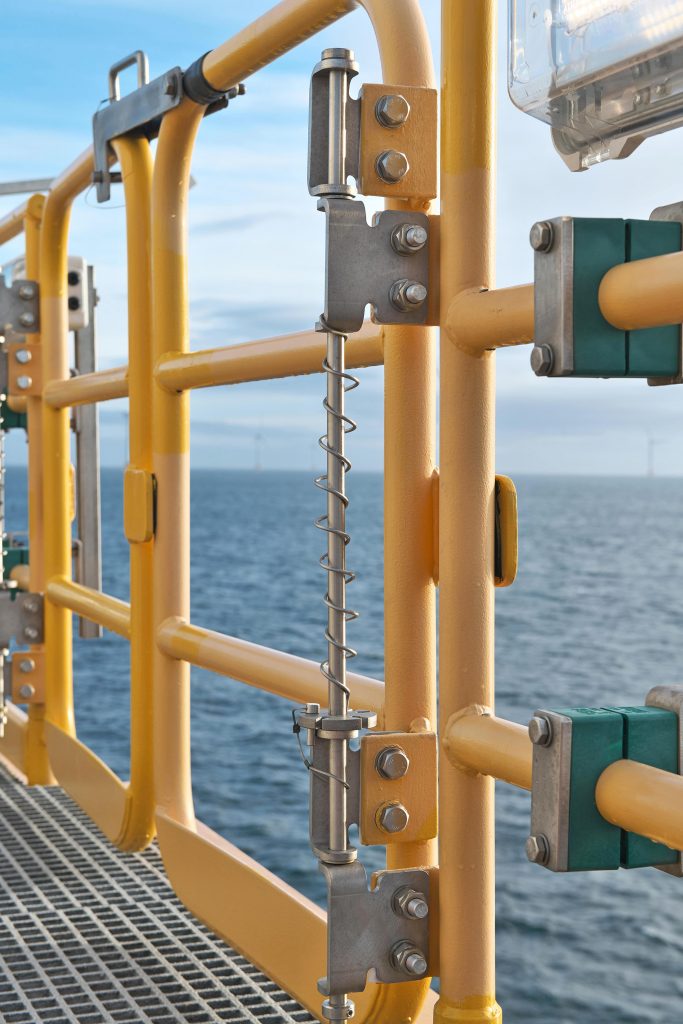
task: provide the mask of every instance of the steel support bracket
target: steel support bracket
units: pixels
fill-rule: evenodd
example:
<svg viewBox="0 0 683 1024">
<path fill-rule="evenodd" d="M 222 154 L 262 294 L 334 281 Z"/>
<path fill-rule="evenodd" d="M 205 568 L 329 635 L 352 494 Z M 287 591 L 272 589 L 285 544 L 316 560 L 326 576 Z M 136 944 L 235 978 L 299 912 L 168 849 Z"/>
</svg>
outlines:
<svg viewBox="0 0 683 1024">
<path fill-rule="evenodd" d="M 616 265 L 681 250 L 681 224 L 672 222 L 562 217 L 537 223 L 532 229 L 531 239 L 535 252 L 535 345 L 531 355 L 531 365 L 538 376 L 561 376 L 591 378 L 633 377 L 666 383 L 680 375 L 682 363 L 681 326 L 669 326 L 631 331 L 618 330 L 603 317 L 599 303 L 599 288 L 604 275 Z"/>
<path fill-rule="evenodd" d="M 18 645 L 43 643 L 44 638 L 43 595 L 38 593 L 22 592 L 13 587 L 12 588 L 0 590 L 0 649 L 8 649 L 13 639 Z"/>
<path fill-rule="evenodd" d="M 367 223 L 365 206 L 362 202 L 341 198 L 321 198 L 317 208 L 326 214 L 326 274 L 324 318 L 328 327 L 345 335 L 358 331 L 363 326 L 365 309 L 369 303 L 373 321 L 382 324 L 423 324 L 427 323 L 429 276 L 429 218 L 423 214 L 399 211 L 384 211 L 375 215 L 372 225 Z M 418 250 L 402 252 L 398 238 L 411 227 L 419 228 L 424 240 Z"/>
<path fill-rule="evenodd" d="M 410 869 L 382 871 L 373 876 L 373 887 L 369 888 L 365 868 L 359 863 L 343 865 L 321 864 L 321 871 L 327 881 L 328 897 L 328 976 L 318 981 L 318 989 L 326 996 L 364 990 L 368 980 L 387 984 L 414 980 L 431 975 L 429 914 L 430 876 L 428 870 Z M 411 898 L 417 901 L 412 905 L 420 916 L 412 916 L 408 904 Z"/>
<path fill-rule="evenodd" d="M 17 704 L 43 704 L 45 700 L 45 692 L 44 651 L 33 649 L 27 651 L 16 651 L 12 658 L 7 660 L 11 667 L 11 685 L 12 701 Z"/>
<path fill-rule="evenodd" d="M 677 739 L 676 752 L 673 760 L 675 767 L 667 769 L 683 776 L 683 687 L 677 686 L 659 685 L 650 689 L 646 698 L 646 706 L 671 712 L 675 715 L 677 724 Z M 656 865 L 659 869 L 677 877 L 683 877 L 683 852 L 674 852 L 674 858 L 671 863 Z"/>
<path fill-rule="evenodd" d="M 28 280 L 14 280 L 11 285 L 6 285 L 4 277 L 0 274 L 0 333 L 6 334 L 12 332 L 19 334 L 29 334 L 38 332 L 40 327 L 39 286 L 36 281 Z"/>
<path fill-rule="evenodd" d="M 437 758 L 437 736 L 430 732 L 396 732 L 372 733 L 362 736 L 360 747 L 360 811 L 358 823 L 361 843 L 365 845 L 385 845 L 425 841 L 438 835 Z"/>
<path fill-rule="evenodd" d="M 348 193 L 417 200 L 426 203 L 437 195 L 437 92 L 433 89 L 416 86 L 395 86 L 383 84 L 363 84 L 356 99 L 347 94 L 345 106 L 346 144 L 345 168 L 346 177 L 356 179 L 357 189 L 349 185 Z M 329 71 L 335 67 L 335 60 L 324 59 L 315 68 L 311 79 L 308 186 L 311 195 L 324 195 L 328 189 Z M 348 81 L 357 74 L 357 67 L 351 61 L 347 66 Z"/>
<path fill-rule="evenodd" d="M 42 347 L 39 343 L 22 341 L 6 343 L 7 357 L 7 392 L 9 397 L 14 398 L 31 396 L 40 397 L 42 393 L 43 380 L 42 365 Z"/>
</svg>

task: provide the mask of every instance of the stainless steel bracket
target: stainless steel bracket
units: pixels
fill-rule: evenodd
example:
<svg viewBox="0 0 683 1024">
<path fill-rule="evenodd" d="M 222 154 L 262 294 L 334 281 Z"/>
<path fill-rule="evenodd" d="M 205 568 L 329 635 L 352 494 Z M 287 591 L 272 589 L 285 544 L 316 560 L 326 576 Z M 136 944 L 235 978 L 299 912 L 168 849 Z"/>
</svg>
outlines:
<svg viewBox="0 0 683 1024">
<path fill-rule="evenodd" d="M 550 376 L 571 376 L 574 371 L 574 333 L 573 310 L 574 272 L 574 219 L 569 217 L 562 217 L 542 222 L 549 232 L 548 246 L 535 247 L 534 268 L 535 333 L 532 366 L 537 375 Z"/>
<path fill-rule="evenodd" d="M 39 287 L 37 281 L 27 280 L 14 280 L 10 286 L 6 284 L 4 277 L 0 273 L 0 332 L 4 334 L 11 332 L 22 335 L 36 333 L 40 328 L 39 305 Z"/>
<path fill-rule="evenodd" d="M 369 888 L 365 868 L 357 862 L 345 865 L 320 865 L 328 887 L 328 975 L 317 983 L 320 992 L 326 996 L 363 991 L 368 982 L 395 983 L 418 979 L 429 975 L 429 915 L 430 878 L 428 870 L 410 869 L 383 871 L 375 875 L 373 888 Z"/>
<path fill-rule="evenodd" d="M 382 324 L 423 324 L 427 323 L 429 271 L 429 220 L 426 215 L 413 212 L 386 211 L 376 214 L 372 224 L 368 224 L 364 202 L 338 198 L 321 198 L 317 208 L 326 214 L 326 249 L 325 322 L 330 329 L 346 334 L 361 330 L 366 305 L 372 306 L 372 321 Z M 400 244 L 401 235 L 412 228 L 421 245 L 413 250 Z"/>
<path fill-rule="evenodd" d="M 646 706 L 654 707 L 673 712 L 678 716 L 678 754 L 679 774 L 683 776 L 683 687 L 677 686 L 659 685 L 650 689 L 645 700 Z M 683 852 L 679 852 L 678 862 L 667 865 L 656 865 L 657 869 L 677 877 L 683 877 Z"/>
<path fill-rule="evenodd" d="M 96 197 L 99 204 L 110 199 L 110 186 L 115 179 L 109 169 L 110 159 L 110 144 L 113 139 L 126 135 L 141 136 L 151 139 L 157 137 L 164 115 L 179 105 L 186 95 L 183 83 L 183 70 L 179 67 L 173 68 L 150 82 L 147 57 L 141 50 L 134 53 L 113 65 L 109 72 L 109 104 L 96 112 L 93 118 L 94 164 L 93 182 L 96 186 Z M 121 71 L 135 64 L 138 68 L 138 88 L 121 98 L 117 79 Z M 206 113 L 211 113 L 228 105 L 229 100 L 244 92 L 243 86 L 236 86 L 206 106 Z"/>
<path fill-rule="evenodd" d="M 0 650 L 8 650 L 13 639 L 18 645 L 40 644 L 44 641 L 43 594 L 22 592 L 12 588 L 0 590 Z"/>
</svg>

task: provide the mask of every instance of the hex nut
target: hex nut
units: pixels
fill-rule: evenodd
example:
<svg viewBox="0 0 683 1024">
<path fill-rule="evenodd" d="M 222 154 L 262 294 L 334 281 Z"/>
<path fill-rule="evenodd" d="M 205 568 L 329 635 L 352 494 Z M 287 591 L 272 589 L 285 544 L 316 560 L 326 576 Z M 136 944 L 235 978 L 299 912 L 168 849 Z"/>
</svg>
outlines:
<svg viewBox="0 0 683 1024">
<path fill-rule="evenodd" d="M 409 162 L 406 154 L 393 149 L 384 151 L 380 153 L 376 160 L 376 170 L 379 177 L 386 182 L 390 184 L 396 184 L 406 175 L 409 169 Z"/>
<path fill-rule="evenodd" d="M 397 802 L 382 804 L 376 814 L 376 821 L 379 828 L 384 832 L 390 834 L 396 834 L 405 830 L 409 821 L 409 812 L 403 805 Z"/>
<path fill-rule="evenodd" d="M 21 390 L 26 390 L 30 388 L 32 384 L 32 377 L 23 375 L 16 378 L 17 387 Z"/>
<path fill-rule="evenodd" d="M 29 699 L 34 696 L 35 692 L 35 688 L 30 684 L 23 684 L 19 689 L 19 694 L 21 698 Z"/>
<path fill-rule="evenodd" d="M 19 321 L 20 325 L 27 328 L 31 327 L 35 324 L 36 320 L 35 315 L 29 312 L 25 312 L 19 315 Z"/>
<path fill-rule="evenodd" d="M 391 237 L 391 243 L 394 250 L 401 255 L 411 255 L 422 250 L 428 242 L 428 233 L 426 228 L 421 225 L 405 223 L 397 226 L 393 231 Z"/>
<path fill-rule="evenodd" d="M 397 309 L 403 312 L 410 312 L 423 305 L 427 297 L 427 288 L 419 282 L 412 281 L 407 279 L 400 279 L 393 284 L 390 290 L 390 300 Z"/>
<path fill-rule="evenodd" d="M 394 911 L 401 916 L 415 920 L 422 920 L 428 916 L 429 912 L 429 906 L 425 894 L 406 886 L 397 890 L 393 897 L 392 904 Z"/>
<path fill-rule="evenodd" d="M 538 376 L 548 376 L 552 370 L 553 362 L 553 352 L 549 345 L 541 344 L 543 345 L 535 345 L 531 351 L 530 364 L 534 372 Z"/>
<path fill-rule="evenodd" d="M 549 842 L 546 836 L 542 834 L 530 835 L 527 839 L 525 845 L 525 850 L 527 858 L 530 862 L 542 865 L 546 865 L 550 858 L 550 849 Z"/>
<path fill-rule="evenodd" d="M 390 128 L 397 128 L 406 122 L 410 113 L 410 105 L 406 98 L 400 94 L 388 94 L 380 97 L 377 101 L 375 108 L 375 115 L 377 120 L 383 127 Z"/>
<path fill-rule="evenodd" d="M 377 755 L 375 761 L 375 767 L 378 774 L 384 778 L 390 780 L 396 780 L 406 775 L 410 764 L 410 759 L 403 749 L 398 746 L 390 746 L 380 750 Z"/>
<path fill-rule="evenodd" d="M 24 674 L 31 673 L 35 668 L 35 663 L 33 659 L 29 658 L 23 658 L 19 663 L 19 671 Z"/>
<path fill-rule="evenodd" d="M 31 626 L 26 626 L 24 629 L 24 636 L 28 639 L 33 641 L 37 640 L 39 635 L 39 631 L 35 627 Z"/>
<path fill-rule="evenodd" d="M 405 940 L 398 943 L 392 948 L 390 956 L 391 962 L 395 969 L 402 972 L 415 977 L 423 976 L 427 970 L 427 961 L 425 956 L 421 950 L 410 942 Z"/>
<path fill-rule="evenodd" d="M 534 251 L 544 253 L 549 252 L 552 248 L 554 240 L 554 234 L 553 225 L 547 221 L 541 221 L 534 224 L 530 231 L 530 243 Z"/>
<path fill-rule="evenodd" d="M 533 745 L 548 747 L 552 742 L 552 727 L 550 721 L 546 717 L 540 716 L 534 716 L 530 721 L 528 727 L 529 737 Z"/>
<path fill-rule="evenodd" d="M 26 282 L 20 286 L 18 292 L 19 296 L 22 300 L 27 301 L 33 299 L 35 295 L 35 289 L 34 285 L 28 282 Z"/>
<path fill-rule="evenodd" d="M 18 349 L 15 353 L 15 360 L 20 364 L 24 365 L 30 362 L 32 358 L 32 354 L 29 350 L 25 349 Z"/>
</svg>

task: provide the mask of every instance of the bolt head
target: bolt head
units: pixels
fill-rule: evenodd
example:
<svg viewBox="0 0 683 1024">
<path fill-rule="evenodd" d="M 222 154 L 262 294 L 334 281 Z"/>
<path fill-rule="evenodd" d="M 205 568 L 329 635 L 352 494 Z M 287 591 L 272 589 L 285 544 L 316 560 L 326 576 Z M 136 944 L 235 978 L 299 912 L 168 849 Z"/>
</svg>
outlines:
<svg viewBox="0 0 683 1024">
<path fill-rule="evenodd" d="M 413 975 L 418 976 L 424 975 L 427 969 L 427 964 L 426 960 L 422 954 L 417 952 L 409 954 L 405 961 L 405 968 L 407 972 Z"/>
<path fill-rule="evenodd" d="M 546 718 L 542 716 L 534 716 L 530 721 L 528 727 L 529 737 L 533 745 L 548 746 L 552 743 L 552 727 L 550 721 Z"/>
<path fill-rule="evenodd" d="M 377 157 L 376 164 L 376 169 L 380 178 L 390 184 L 398 183 L 407 173 L 409 169 L 409 163 L 406 155 L 399 151 L 393 149 L 384 151 Z"/>
<path fill-rule="evenodd" d="M 388 94 L 380 97 L 377 102 L 375 108 L 375 113 L 377 121 L 384 127 L 389 128 L 397 128 L 406 122 L 410 113 L 410 105 L 403 95 L 397 94 Z"/>
<path fill-rule="evenodd" d="M 39 634 L 38 630 L 34 627 L 30 626 L 24 627 L 24 635 L 27 639 L 31 640 L 35 640 L 38 638 Z"/>
<path fill-rule="evenodd" d="M 33 600 L 28 600 L 24 602 L 24 610 L 30 614 L 36 614 L 39 610 L 39 605 L 37 601 Z"/>
<path fill-rule="evenodd" d="M 414 919 L 421 920 L 425 919 L 429 913 L 429 908 L 425 899 L 420 896 L 415 896 L 408 901 L 406 905 L 406 912 L 408 916 Z"/>
<path fill-rule="evenodd" d="M 30 684 L 23 684 L 19 689 L 19 694 L 22 698 L 29 699 L 34 696 L 35 692 L 35 688 Z"/>
<path fill-rule="evenodd" d="M 552 224 L 547 221 L 541 221 L 534 224 L 530 231 L 530 243 L 533 249 L 537 252 L 543 253 L 548 252 L 552 249 L 554 238 L 554 232 Z"/>
<path fill-rule="evenodd" d="M 380 829 L 385 832 L 391 834 L 396 834 L 405 830 L 409 821 L 409 813 L 405 807 L 399 803 L 389 803 L 382 806 L 379 810 L 377 816 L 377 823 Z"/>
<path fill-rule="evenodd" d="M 19 317 L 19 322 L 21 326 L 26 327 L 31 327 L 35 324 L 36 320 L 35 315 L 30 312 L 23 312 Z"/>
<path fill-rule="evenodd" d="M 421 950 L 409 941 L 404 940 L 396 944 L 391 951 L 390 955 L 390 959 L 395 969 L 404 972 L 413 976 L 421 976 L 426 973 L 428 965 L 425 957 Z"/>
<path fill-rule="evenodd" d="M 427 297 L 427 289 L 423 284 L 416 282 L 409 284 L 405 291 L 405 297 L 409 304 L 417 306 L 423 304 Z"/>
<path fill-rule="evenodd" d="M 402 255 L 411 255 L 423 249 L 428 240 L 428 231 L 421 225 L 405 223 L 399 225 L 393 230 L 391 238 L 392 246 L 396 252 Z"/>
<path fill-rule="evenodd" d="M 25 349 L 18 349 L 15 353 L 15 360 L 20 364 L 24 365 L 30 362 L 32 358 L 32 354 L 29 350 Z"/>
<path fill-rule="evenodd" d="M 395 780 L 405 776 L 408 770 L 410 762 L 408 755 L 400 747 L 392 746 L 380 750 L 376 758 L 375 765 L 377 771 L 379 775 L 386 779 Z"/>
<path fill-rule="evenodd" d="M 544 344 L 540 345 L 535 345 L 531 351 L 530 364 L 534 372 L 538 376 L 548 376 L 552 370 L 553 362 L 553 356 L 552 349 L 547 345 Z"/>
<path fill-rule="evenodd" d="M 18 294 L 21 299 L 27 301 L 32 299 L 35 295 L 35 288 L 32 284 L 28 283 L 23 283 L 19 288 Z"/>
<path fill-rule="evenodd" d="M 35 664 L 34 660 L 29 658 L 24 658 L 19 663 L 19 671 L 24 674 L 28 674 L 32 672 L 35 668 Z"/>
<path fill-rule="evenodd" d="M 30 388 L 32 384 L 32 378 L 29 376 L 22 376 L 17 377 L 16 383 L 18 388 L 22 390 L 26 390 Z"/>
<path fill-rule="evenodd" d="M 530 862 L 544 865 L 548 863 L 550 856 L 550 848 L 548 840 L 545 835 L 540 834 L 536 835 L 530 835 L 527 839 L 525 845 L 526 856 Z"/>
</svg>

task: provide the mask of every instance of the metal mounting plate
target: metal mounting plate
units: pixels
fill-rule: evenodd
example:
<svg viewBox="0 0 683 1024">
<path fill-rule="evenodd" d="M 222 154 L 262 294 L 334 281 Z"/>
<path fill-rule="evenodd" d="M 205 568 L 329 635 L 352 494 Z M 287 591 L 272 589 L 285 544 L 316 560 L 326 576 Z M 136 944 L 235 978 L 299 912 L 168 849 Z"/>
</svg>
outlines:
<svg viewBox="0 0 683 1024">
<path fill-rule="evenodd" d="M 427 202 L 437 196 L 437 91 L 431 88 L 414 86 L 393 86 L 382 84 L 364 84 L 360 91 L 360 135 L 357 179 L 359 192 L 365 195 L 412 199 Z M 375 111 L 378 102 L 383 96 L 399 94 L 407 101 L 410 111 L 404 123 L 395 127 L 386 127 L 378 121 Z M 381 153 L 394 148 L 407 156 L 408 170 L 400 182 L 390 183 L 382 179 L 377 171 L 377 160 Z"/>
<path fill-rule="evenodd" d="M 424 841 L 436 837 L 438 830 L 437 766 L 437 739 L 435 733 L 372 732 L 361 739 L 361 757 L 360 768 L 361 786 L 359 826 L 362 845 L 380 845 Z M 394 779 L 383 778 L 376 768 L 377 758 L 382 750 L 394 746 L 400 748 L 407 756 L 409 762 L 407 771 L 402 777 Z M 377 821 L 378 813 L 384 805 L 398 802 L 408 810 L 408 822 L 404 831 L 389 834 L 380 828 Z"/>
<path fill-rule="evenodd" d="M 42 346 L 38 344 L 12 342 L 6 345 L 7 359 L 7 381 L 8 395 L 13 398 L 31 396 L 40 397 L 42 393 Z"/>
<path fill-rule="evenodd" d="M 109 171 L 109 145 L 112 139 L 124 135 L 139 134 L 151 139 L 157 135 L 163 115 L 180 104 L 183 98 L 182 71 L 180 67 L 176 67 L 97 111 L 93 118 L 94 166 L 97 202 L 106 202 L 110 197 L 111 175 Z"/>
<path fill-rule="evenodd" d="M 422 214 L 399 211 L 383 211 L 377 215 L 372 226 L 367 223 L 365 205 L 360 201 L 332 198 L 320 198 L 317 207 L 326 214 L 326 269 L 325 320 L 330 329 L 346 334 L 358 331 L 363 326 L 365 306 L 371 304 L 373 321 L 382 324 L 423 324 L 427 322 L 428 301 L 407 312 L 400 311 L 391 301 L 391 288 L 397 281 L 407 279 L 429 287 L 429 241 L 417 252 L 405 256 L 394 250 L 391 240 L 393 230 L 404 224 L 420 225 L 429 233 L 429 218 Z"/>
<path fill-rule="evenodd" d="M 405 917 L 393 908 L 394 895 L 400 890 L 407 887 L 423 894 L 429 904 L 430 875 L 427 870 L 411 869 L 383 871 L 374 876 L 375 886 L 369 890 L 365 868 L 359 863 L 344 865 L 320 865 L 328 887 L 328 977 L 320 980 L 317 987 L 326 995 L 363 991 L 368 980 L 386 983 L 404 982 L 417 979 L 395 968 L 391 959 L 391 952 L 398 942 L 409 942 L 422 952 L 429 966 L 422 977 L 430 977 L 429 917 L 418 919 Z"/>
<path fill-rule="evenodd" d="M 8 649 L 13 639 L 18 644 L 41 644 L 44 639 L 43 612 L 43 594 L 22 592 L 15 589 L 0 590 L 0 648 Z"/>
<path fill-rule="evenodd" d="M 29 334 L 38 332 L 40 327 L 39 288 L 37 281 L 23 280 L 15 280 L 8 286 L 0 273 L 0 332 L 6 334 L 10 331 L 19 334 Z"/>
</svg>

